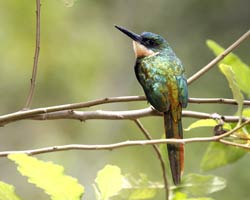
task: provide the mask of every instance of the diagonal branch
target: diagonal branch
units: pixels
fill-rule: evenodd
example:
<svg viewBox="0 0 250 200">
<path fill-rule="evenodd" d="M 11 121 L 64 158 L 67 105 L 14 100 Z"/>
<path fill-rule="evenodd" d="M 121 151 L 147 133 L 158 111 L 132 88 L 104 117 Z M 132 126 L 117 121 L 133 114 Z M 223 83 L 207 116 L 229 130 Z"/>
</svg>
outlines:
<svg viewBox="0 0 250 200">
<path fill-rule="evenodd" d="M 248 38 L 249 38 L 250 34 L 250 30 L 249 30 L 245 33 L 236 41 L 223 52 L 200 70 L 193 75 L 187 80 L 188 84 L 190 84 L 196 80 L 204 74 L 210 69 L 214 66 L 220 61 L 227 55 L 239 46 L 242 42 Z"/>
<path fill-rule="evenodd" d="M 40 13 L 41 7 L 40 0 L 36 0 L 36 39 L 35 52 L 33 65 L 33 69 L 32 73 L 31 82 L 30 88 L 26 103 L 24 109 L 25 110 L 29 109 L 31 105 L 32 100 L 34 95 L 35 86 L 36 82 L 36 78 L 37 74 L 38 63 L 40 48 Z"/>
<path fill-rule="evenodd" d="M 226 140 L 221 139 L 220 142 L 226 145 L 237 147 L 244 148 L 242 149 L 250 150 L 250 148 L 249 144 L 242 144 L 233 142 Z"/>
<path fill-rule="evenodd" d="M 166 200 L 170 199 L 169 198 L 169 190 L 167 176 L 166 172 L 166 168 L 163 156 L 162 155 L 159 148 L 156 144 L 153 144 L 152 147 L 153 147 L 156 154 L 160 162 L 162 170 L 162 174 L 164 183 L 165 192 Z M 134 121 L 139 128 L 147 139 L 150 140 L 152 140 L 152 138 L 149 133 L 144 127 L 141 122 L 138 119 L 134 120 Z"/>
</svg>

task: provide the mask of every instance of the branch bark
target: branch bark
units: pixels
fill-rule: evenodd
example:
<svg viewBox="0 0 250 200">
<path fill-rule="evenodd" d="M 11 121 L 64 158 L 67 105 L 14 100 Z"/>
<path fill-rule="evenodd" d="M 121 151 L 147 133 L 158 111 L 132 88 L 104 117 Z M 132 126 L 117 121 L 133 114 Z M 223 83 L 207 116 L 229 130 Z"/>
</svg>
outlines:
<svg viewBox="0 0 250 200">
<path fill-rule="evenodd" d="M 70 110 L 54 112 L 42 114 L 22 115 L 16 116 L 18 117 L 12 116 L 9 118 L 0 118 L 0 125 L 3 126 L 9 123 L 26 119 L 35 120 L 49 120 L 68 119 L 72 119 L 82 121 L 102 119 L 105 120 L 133 120 L 145 117 L 156 116 L 161 116 L 163 115 L 150 107 L 136 110 L 124 111 L 106 111 L 102 110 L 90 111 L 78 111 Z M 182 112 L 183 117 L 188 117 L 198 119 L 222 119 L 226 122 L 239 122 L 239 116 L 225 116 L 217 114 L 216 113 L 212 114 L 202 112 L 198 112 L 186 110 Z M 249 119 L 242 117 L 243 122 Z"/>
<path fill-rule="evenodd" d="M 120 148 L 128 147 L 133 146 L 141 146 L 157 144 L 170 144 L 168 143 L 177 144 L 185 144 L 197 142 L 220 142 L 225 143 L 223 139 L 224 138 L 229 136 L 246 125 L 250 123 L 250 119 L 248 119 L 248 120 L 231 130 L 223 134 L 218 136 L 204 137 L 200 137 L 184 139 L 159 139 L 147 140 L 127 141 L 110 144 L 100 144 L 91 145 L 77 144 L 63 145 L 57 146 L 47 147 L 36 149 L 29 150 L 15 151 L 4 151 L 0 152 L 0 157 L 5 157 L 9 155 L 9 154 L 24 153 L 29 155 L 33 155 L 52 152 L 71 150 L 112 150 Z M 250 149 L 250 145 L 245 145 L 227 142 L 228 145 L 231 145 L 241 147 L 246 149 Z"/>
<path fill-rule="evenodd" d="M 66 119 L 74 119 L 78 120 L 83 121 L 94 119 L 116 120 L 133 120 L 144 117 L 157 116 L 162 116 L 162 113 L 157 112 L 157 111 L 150 107 L 148 107 L 148 108 L 135 110 L 125 111 L 106 111 L 102 110 L 90 111 L 63 111 L 34 116 L 30 119 L 39 120 L 45 120 Z M 216 113 L 212 114 L 207 113 L 203 112 L 198 112 L 186 110 L 182 112 L 183 117 L 187 117 L 199 119 L 223 119 L 223 121 L 228 122 L 238 122 L 240 117 L 236 116 L 222 116 Z M 243 118 L 243 122 L 244 121 L 248 120 L 248 118 Z"/>
<path fill-rule="evenodd" d="M 160 115 L 159 113 L 148 108 L 139 110 L 132 111 L 86 111 L 82 114 L 78 111 L 72 111 L 72 110 L 81 108 L 92 107 L 98 105 L 110 103 L 130 102 L 137 101 L 144 101 L 146 100 L 144 96 L 125 96 L 123 97 L 111 97 L 94 100 L 85 102 L 69 104 L 53 106 L 28 110 L 24 110 L 0 116 L 0 126 L 3 126 L 9 123 L 20 120 L 27 119 L 35 119 L 39 120 L 52 119 L 67 119 L 77 119 L 81 120 L 94 119 L 119 119 L 126 118 L 126 114 L 133 114 L 136 116 L 132 116 L 128 119 L 135 119 L 138 115 L 138 118 L 142 117 Z M 232 99 L 214 98 L 189 98 L 189 102 L 192 103 L 204 104 L 205 103 L 213 103 L 226 104 L 237 105 L 236 101 Z M 184 111 L 183 114 L 186 117 L 191 117 L 204 119 L 209 118 L 213 118 L 212 114 L 205 113 L 188 111 Z M 235 116 L 224 116 L 226 122 L 236 122 L 239 118 Z M 250 105 L 250 101 L 244 101 L 244 105 Z M 106 112 L 106 116 L 100 113 Z"/>
<path fill-rule="evenodd" d="M 36 0 L 36 35 L 35 50 L 33 66 L 32 76 L 31 79 L 31 83 L 29 92 L 26 103 L 24 109 L 25 110 L 29 109 L 31 105 L 32 100 L 34 95 L 35 86 L 36 82 L 36 78 L 37 74 L 38 63 L 40 48 L 40 17 L 41 5 L 40 0 Z"/>
<path fill-rule="evenodd" d="M 166 200 L 170 199 L 169 198 L 169 189 L 167 177 L 166 171 L 167 172 L 163 156 L 162 155 L 159 148 L 156 144 L 153 144 L 152 146 L 160 162 L 161 167 L 162 171 L 163 181 L 164 182 L 165 194 Z M 152 140 L 152 138 L 149 133 L 144 127 L 141 122 L 137 119 L 133 121 L 135 122 L 135 123 L 144 135 L 148 140 Z"/>
<path fill-rule="evenodd" d="M 214 66 L 220 61 L 227 55 L 235 49 L 245 40 L 250 37 L 250 30 L 249 30 L 245 33 L 236 41 L 223 52 L 218 56 L 215 58 L 200 70 L 193 75 L 187 80 L 188 84 L 190 84 L 196 80 L 204 74 L 210 69 Z"/>
<path fill-rule="evenodd" d="M 234 99 L 217 98 L 189 98 L 189 103 L 206 104 L 224 104 L 233 105 L 237 105 L 237 101 Z M 242 103 L 245 105 L 250 105 L 250 101 L 248 100 L 246 100 Z"/>
</svg>

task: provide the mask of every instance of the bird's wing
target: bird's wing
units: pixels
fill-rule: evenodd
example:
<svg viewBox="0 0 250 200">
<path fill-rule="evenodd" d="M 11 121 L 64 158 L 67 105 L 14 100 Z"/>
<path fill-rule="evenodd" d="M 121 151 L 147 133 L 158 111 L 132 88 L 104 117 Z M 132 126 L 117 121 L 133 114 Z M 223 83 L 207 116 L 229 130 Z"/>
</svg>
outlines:
<svg viewBox="0 0 250 200">
<path fill-rule="evenodd" d="M 187 107 L 188 101 L 188 94 L 187 81 L 185 77 L 183 76 L 185 75 L 180 75 L 182 76 L 178 76 L 176 77 L 178 85 L 179 99 L 180 103 L 181 103 L 183 108 Z"/>
</svg>

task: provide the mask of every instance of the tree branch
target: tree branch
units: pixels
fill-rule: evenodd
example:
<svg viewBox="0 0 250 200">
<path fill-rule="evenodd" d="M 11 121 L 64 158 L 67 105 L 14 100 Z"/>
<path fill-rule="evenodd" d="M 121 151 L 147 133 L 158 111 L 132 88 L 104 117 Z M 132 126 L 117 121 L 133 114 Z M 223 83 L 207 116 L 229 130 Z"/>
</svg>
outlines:
<svg viewBox="0 0 250 200">
<path fill-rule="evenodd" d="M 126 96 L 124 97 L 115 97 L 103 98 L 95 100 L 84 102 L 69 104 L 60 105 L 47 107 L 39 108 L 28 110 L 24 110 L 4 115 L 0 116 L 0 126 L 4 126 L 5 122 L 16 121 L 20 119 L 23 119 L 39 114 L 49 113 L 58 111 L 69 110 L 90 107 L 103 104 L 119 102 L 141 101 L 146 100 L 144 96 Z"/>
<path fill-rule="evenodd" d="M 163 156 L 162 155 L 159 148 L 156 144 L 153 144 L 152 147 L 153 147 L 156 154 L 160 162 L 162 170 L 163 182 L 164 182 L 165 194 L 166 200 L 170 199 L 169 198 L 169 190 L 168 181 L 167 179 L 166 168 Z M 137 119 L 133 121 L 135 122 L 135 123 L 142 132 L 144 135 L 148 140 L 152 140 L 152 138 L 149 133 L 144 127 L 141 122 Z"/>
<path fill-rule="evenodd" d="M 72 119 L 82 121 L 97 119 L 112 120 L 133 120 L 138 119 L 143 117 L 158 116 L 162 116 L 162 113 L 158 112 L 151 107 L 147 107 L 149 108 L 135 110 L 125 111 L 106 111 L 102 110 L 90 111 L 80 111 L 68 110 L 42 114 L 22 115 L 17 117 L 13 116 L 9 118 L 0 119 L 0 125 L 3 126 L 7 124 L 12 122 L 26 119 L 37 120 L 45 120 L 68 119 Z M 202 112 L 198 112 L 186 110 L 182 112 L 183 117 L 187 117 L 199 119 L 222 119 L 226 122 L 238 122 L 240 117 L 236 116 L 222 116 L 216 113 L 212 114 Z M 245 121 L 249 119 L 243 117 L 242 120 Z"/>
<path fill-rule="evenodd" d="M 38 63 L 40 48 L 40 9 L 41 7 L 40 0 L 36 0 L 36 36 L 35 53 L 34 57 L 33 68 L 32 75 L 30 88 L 28 96 L 24 109 L 25 110 L 29 109 L 31 105 L 32 100 L 34 93 L 36 81 L 36 77 L 37 73 Z"/>
<path fill-rule="evenodd" d="M 160 113 L 155 110 L 151 107 L 147 107 L 149 108 L 135 110 L 125 111 L 106 111 L 102 110 L 90 111 L 63 111 L 34 116 L 30 119 L 41 120 L 45 120 L 66 119 L 74 119 L 78 120 L 83 121 L 94 119 L 116 120 L 133 120 L 144 117 L 157 116 L 162 116 L 162 113 Z M 182 111 L 182 113 L 183 117 L 187 117 L 199 119 L 223 119 L 223 121 L 228 122 L 238 122 L 240 117 L 236 116 L 222 116 L 216 113 L 212 114 L 202 112 L 198 112 L 185 110 L 186 111 Z M 249 118 L 243 118 L 243 121 L 245 121 Z"/>
<path fill-rule="evenodd" d="M 223 52 L 218 56 L 215 58 L 200 70 L 193 75 L 187 80 L 188 84 L 190 84 L 196 80 L 204 74 L 210 69 L 214 66 L 220 61 L 227 55 L 235 49 L 245 40 L 250 36 L 250 30 L 249 30 L 245 33 L 236 41 Z"/>
<path fill-rule="evenodd" d="M 206 104 L 224 104 L 233 105 L 237 105 L 237 101 L 234 99 L 217 98 L 189 98 L 189 103 Z M 246 100 L 242 103 L 245 105 L 250 105 L 250 101 L 248 100 Z"/>
<path fill-rule="evenodd" d="M 137 101 L 145 101 L 145 96 L 125 96 L 123 97 L 111 97 L 94 100 L 85 102 L 69 104 L 53 106 L 28 110 L 24 110 L 4 115 L 0 116 L 0 126 L 3 126 L 8 123 L 24 119 L 28 119 L 36 117 L 36 119 L 46 119 L 46 115 L 42 117 L 38 115 L 43 114 L 53 113 L 47 117 L 51 119 L 54 117 L 55 119 L 59 119 L 59 116 L 66 118 L 71 118 L 69 116 L 70 110 L 95 106 L 98 105 L 110 103 L 130 102 Z M 189 102 L 192 103 L 204 104 L 205 103 L 211 103 L 228 104 L 237 105 L 236 101 L 232 99 L 214 98 L 189 98 Z M 190 116 L 190 117 L 206 119 L 207 118 L 213 118 L 210 114 L 197 112 L 192 113 L 185 111 L 183 113 L 186 117 Z M 135 115 L 140 115 L 137 117 L 144 117 L 149 116 L 154 113 L 148 113 L 150 111 L 142 109 L 143 113 L 135 113 Z M 235 116 L 225 116 L 225 121 L 232 122 L 236 122 L 239 118 Z M 91 112 L 95 111 L 90 111 L 85 113 L 85 116 L 91 116 Z M 250 101 L 243 101 L 244 105 L 250 105 Z M 115 112 L 122 112 L 120 111 L 110 111 L 112 115 Z M 66 112 L 56 112 L 59 111 L 64 111 L 67 110 Z M 121 113 L 120 118 L 122 118 L 123 113 Z M 96 118 L 99 119 L 107 119 L 105 118 Z M 117 119 L 117 116 L 112 119 Z M 81 118 L 78 119 L 81 120 Z M 130 112 L 132 111 L 127 111 Z M 152 108 L 151 111 L 152 112 Z"/>
<path fill-rule="evenodd" d="M 241 144 L 233 142 L 226 140 L 222 140 L 221 138 L 220 142 L 226 145 L 238 147 L 248 150 L 250 150 L 250 147 L 248 143 L 246 144 Z"/>
<path fill-rule="evenodd" d="M 157 144 L 185 144 L 197 142 L 221 142 L 226 143 L 222 139 L 228 136 L 250 123 L 250 119 L 248 119 L 248 120 L 240 125 L 229 131 L 223 134 L 218 136 L 206 137 L 200 137 L 184 139 L 158 139 L 148 140 L 126 141 L 117 143 L 109 144 L 92 145 L 76 144 L 64 145 L 48 147 L 36 149 L 29 150 L 15 151 L 4 151 L 0 152 L 0 157 L 5 157 L 9 155 L 9 154 L 24 153 L 30 155 L 40 154 L 45 153 L 61 151 L 72 150 L 111 150 L 119 148 L 134 146 L 141 146 Z M 234 143 L 233 146 L 244 147 L 242 148 L 250 149 L 250 146 L 239 144 Z M 231 143 L 227 141 L 228 146 L 229 145 L 233 145 Z"/>
</svg>

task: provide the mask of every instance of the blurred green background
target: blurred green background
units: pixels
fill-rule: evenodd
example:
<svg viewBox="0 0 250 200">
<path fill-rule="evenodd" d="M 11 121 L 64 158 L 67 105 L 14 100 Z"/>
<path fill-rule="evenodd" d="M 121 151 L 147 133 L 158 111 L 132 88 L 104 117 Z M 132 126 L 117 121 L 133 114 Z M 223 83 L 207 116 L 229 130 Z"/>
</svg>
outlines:
<svg viewBox="0 0 250 200">
<path fill-rule="evenodd" d="M 161 34 L 167 39 L 185 66 L 187 78 L 206 64 L 214 57 L 205 44 L 206 39 L 213 39 L 226 48 L 249 28 L 250 0 L 213 0 L 209 1 L 191 0 L 187 1 L 175 0 L 77 0 L 72 7 L 66 6 L 73 1 L 53 0 L 43 0 L 41 10 L 41 47 L 37 83 L 32 108 L 93 100 L 101 97 L 135 95 L 143 95 L 143 92 L 136 80 L 133 69 L 134 59 L 131 41 L 115 29 L 113 25 L 118 24 L 136 32 L 149 31 Z M 0 104 L 0 114 L 6 114 L 22 109 L 27 97 L 32 69 L 35 42 L 35 1 L 25 0 L 7 0 L 0 3 Z M 94 120 L 83 122 L 68 120 L 44 121 L 34 121 L 26 120 L 9 124 L 0 128 L 0 150 L 20 150 L 75 143 L 92 144 L 113 143 L 126 140 L 144 139 L 137 127 L 131 121 L 114 121 Z M 122 148 L 112 151 L 69 151 L 45 154 L 36 156 L 44 160 L 50 160 L 64 166 L 67 173 L 77 178 L 86 187 L 85 199 L 94 199 L 92 184 L 98 171 L 108 163 L 120 166 L 123 173 L 131 173 L 135 175 L 141 172 L 146 173 L 152 181 L 161 181 L 161 172 L 159 163 L 150 146 Z M 238 163 L 210 172 L 227 179 L 228 185 L 226 189 L 212 195 L 216 199 L 248 199 L 250 195 L 249 155 L 237 162 Z M 189 87 L 190 97 L 224 97 L 231 98 L 231 93 L 226 80 L 216 67 Z M 13 163 L 5 158 L 0 158 L 0 180 L 14 185 L 18 194 L 24 199 L 49 199 L 42 191 L 27 183 L 25 178 L 18 174 Z M 199 165 L 207 144 L 201 143 L 187 144 L 186 151 L 185 173 L 195 172 L 200 173 Z M 219 105 L 192 105 L 187 106 L 190 110 L 233 115 L 236 111 L 236 107 Z M 162 118 L 154 117 L 141 120 L 154 138 L 160 138 L 163 132 Z M 107 110 L 125 110 L 149 106 L 144 102 L 105 105 L 94 107 L 88 110 L 102 109 Z M 250 64 L 249 47 L 249 39 L 235 51 L 246 63 Z M 199 129 L 195 131 L 185 133 L 185 137 L 212 135 L 211 129 Z M 193 120 L 185 118 L 183 122 L 186 128 Z M 159 194 L 156 199 L 162 199 L 163 194 Z"/>
</svg>

